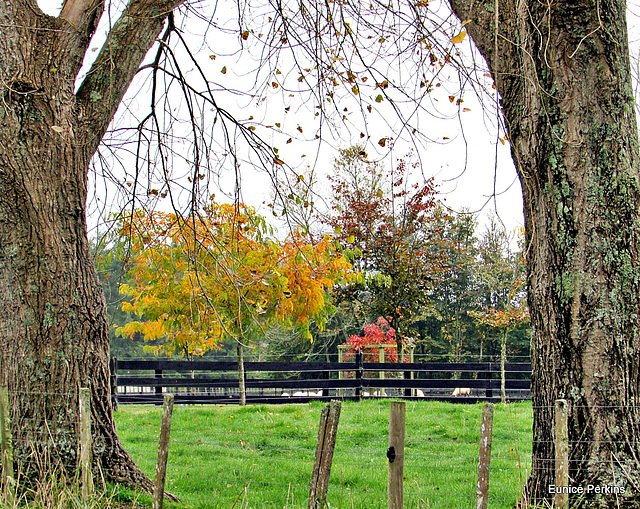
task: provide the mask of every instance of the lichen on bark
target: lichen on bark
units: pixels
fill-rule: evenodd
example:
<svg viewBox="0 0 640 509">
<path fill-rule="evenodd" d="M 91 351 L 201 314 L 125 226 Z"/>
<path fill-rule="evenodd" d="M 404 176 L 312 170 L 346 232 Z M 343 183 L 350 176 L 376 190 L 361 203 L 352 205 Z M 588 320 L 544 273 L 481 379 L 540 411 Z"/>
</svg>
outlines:
<svg viewBox="0 0 640 509">
<path fill-rule="evenodd" d="M 555 455 L 551 443 L 554 399 L 563 396 L 574 401 L 568 430 L 572 444 L 570 474 L 575 485 L 592 483 L 627 486 L 625 501 L 632 507 L 638 506 L 633 483 L 640 473 L 639 416 L 637 407 L 640 364 L 638 326 L 640 311 L 640 228 L 640 204 L 638 134 L 632 103 L 624 2 L 557 1 L 552 8 L 542 3 L 500 0 L 499 34 L 509 35 L 495 39 L 495 26 L 482 1 L 451 0 L 452 8 L 461 19 L 472 19 L 466 28 L 490 66 L 500 95 L 513 154 L 523 188 L 527 241 L 530 311 L 535 333 L 532 343 L 534 426 L 533 466 L 525 497 L 550 501 L 548 486 L 554 482 L 553 462 L 545 461 Z M 575 507 L 607 507 L 615 498 L 594 496 L 574 500 Z"/>
<path fill-rule="evenodd" d="M 17 0 L 0 3 L 0 74 L 2 113 L 0 120 L 0 382 L 9 386 L 17 471 L 39 475 L 38 469 L 48 465 L 74 470 L 78 461 L 78 391 L 82 386 L 92 389 L 92 419 L 95 438 L 94 457 L 105 477 L 149 490 L 153 484 L 135 465 L 118 440 L 110 401 L 108 329 L 104 296 L 90 255 L 85 217 L 88 165 L 141 61 L 158 36 L 168 15 L 182 0 L 130 0 L 123 15 L 128 24 L 115 22 L 105 44 L 108 51 L 114 41 L 122 48 L 106 67 L 104 55 L 75 92 L 75 82 L 104 3 L 96 0 L 71 0 L 64 3 L 63 15 L 57 18 L 43 14 L 32 0 Z M 33 463 L 47 457 L 48 463 Z"/>
</svg>

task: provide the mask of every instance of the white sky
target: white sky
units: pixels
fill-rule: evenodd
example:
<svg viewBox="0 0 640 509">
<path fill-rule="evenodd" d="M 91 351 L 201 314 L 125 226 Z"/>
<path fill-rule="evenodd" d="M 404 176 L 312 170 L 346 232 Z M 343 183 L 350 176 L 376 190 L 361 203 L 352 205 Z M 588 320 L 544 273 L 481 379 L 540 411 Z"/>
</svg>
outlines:
<svg viewBox="0 0 640 509">
<path fill-rule="evenodd" d="M 521 189 L 510 155 L 508 144 L 501 143 L 496 125 L 499 121 L 483 111 L 473 91 L 464 91 L 464 108 L 471 110 L 460 113 L 461 109 L 448 101 L 449 94 L 461 95 L 446 85 L 432 94 L 435 115 L 422 114 L 415 122 L 431 141 L 417 145 L 416 153 L 422 164 L 422 171 L 427 177 L 435 176 L 446 204 L 453 209 L 467 208 L 473 211 L 481 211 L 479 218 L 481 224 L 495 210 L 509 232 L 523 224 Z M 391 137 L 398 124 L 383 101 L 364 124 L 353 100 L 340 103 L 348 108 L 347 123 L 328 136 L 324 130 L 321 143 L 313 140 L 318 127 L 313 104 L 306 104 L 296 97 L 290 98 L 280 88 L 268 92 L 266 101 L 260 101 L 243 94 L 216 92 L 216 100 L 239 119 L 248 119 L 253 116 L 257 131 L 266 141 L 280 149 L 279 155 L 288 165 L 301 171 L 306 165 L 316 165 L 320 174 L 329 169 L 338 149 L 363 141 L 359 132 L 367 132 L 369 142 L 367 149 L 370 159 L 382 159 L 387 166 L 407 153 L 412 139 L 397 139 L 393 150 L 383 149 L 376 143 L 380 138 Z M 194 22 L 184 27 L 185 36 L 201 49 L 197 60 L 217 88 L 249 89 L 252 67 L 256 64 L 247 51 L 238 54 L 237 11 L 227 12 L 220 8 L 213 21 L 224 30 L 209 30 L 207 40 L 201 39 L 205 27 Z M 257 207 L 269 201 L 272 193 L 269 180 L 264 174 L 251 169 L 250 164 L 242 164 L 242 200 Z M 637 15 L 640 11 L 635 2 L 630 2 L 630 37 L 634 49 L 638 47 Z M 134 84 L 129 92 L 141 90 L 129 104 L 133 111 L 144 109 L 146 89 Z M 58 0 L 39 0 L 38 5 L 48 13 L 57 16 L 62 2 Z M 101 44 L 100 31 L 90 47 L 97 49 Z M 222 185 L 232 189 L 233 178 L 222 179 Z M 116 12 L 123 2 L 114 1 L 112 8 Z M 279 122 L 281 128 L 264 128 Z M 201 4 L 202 13 L 207 11 L 207 5 Z M 262 207 L 261 212 L 267 216 L 269 210 Z M 285 105 L 291 106 L 289 112 L 285 113 Z M 116 117 L 116 124 L 124 119 Z M 293 143 L 285 143 L 291 136 Z M 98 55 L 96 50 L 88 56 Z M 191 67 L 185 71 L 195 73 Z M 468 39 L 461 46 L 469 44 Z"/>
<path fill-rule="evenodd" d="M 523 224 L 522 198 L 508 146 L 499 142 L 496 127 L 497 119 L 486 116 L 472 91 L 465 91 L 463 106 L 471 111 L 460 112 L 461 108 L 449 102 L 448 95 L 458 93 L 455 85 L 446 91 L 445 86 L 433 92 L 433 115 L 422 114 L 417 121 L 422 132 L 434 141 L 416 146 L 416 154 L 422 163 L 422 171 L 426 177 L 435 176 L 446 204 L 454 209 L 468 208 L 472 211 L 482 210 L 481 219 L 496 209 L 508 232 Z M 337 150 L 362 141 L 360 132 L 366 132 L 369 138 L 367 149 L 370 159 L 382 159 L 387 167 L 406 155 L 412 139 L 397 140 L 393 150 L 383 149 L 376 143 L 379 139 L 392 136 L 399 123 L 385 102 L 379 104 L 364 125 L 355 98 L 342 101 L 339 108 L 348 107 L 347 124 L 318 144 L 313 139 L 318 127 L 314 117 L 314 105 L 297 102 L 278 89 L 270 91 L 266 101 L 261 103 L 242 97 L 229 97 L 230 103 L 235 103 L 240 118 L 252 117 L 268 125 L 281 124 L 284 134 L 258 127 L 257 131 L 269 142 L 279 148 L 281 158 L 291 166 L 301 168 L 308 164 L 329 170 Z M 218 48 L 236 48 L 238 34 L 233 34 L 227 42 L 207 41 L 210 49 L 203 52 L 207 58 L 201 60 L 212 80 L 223 85 L 227 82 L 231 88 L 239 88 L 238 83 L 248 79 L 245 75 L 253 64 L 254 60 L 247 61 L 247 53 L 226 55 Z M 271 192 L 266 178 L 251 172 L 243 176 L 242 189 L 244 202 L 256 205 L 269 200 Z M 224 13 L 220 13 L 215 22 L 225 26 Z M 288 114 L 282 113 L 286 104 L 292 106 Z M 234 18 L 228 24 L 231 31 L 236 23 Z M 208 58 L 208 51 L 216 55 L 215 61 Z M 290 136 L 295 140 L 290 145 L 285 142 Z M 490 198 L 494 193 L 498 194 L 495 201 Z M 225 75 L 220 72 L 224 66 L 227 70 Z M 299 125 L 303 133 L 296 132 Z"/>
</svg>

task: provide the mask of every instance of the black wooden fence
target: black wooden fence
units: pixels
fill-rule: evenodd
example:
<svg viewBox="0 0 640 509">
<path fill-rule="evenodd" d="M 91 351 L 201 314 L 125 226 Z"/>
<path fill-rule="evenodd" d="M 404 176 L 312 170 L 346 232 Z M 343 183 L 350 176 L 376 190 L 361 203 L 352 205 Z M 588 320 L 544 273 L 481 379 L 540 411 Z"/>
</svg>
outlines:
<svg viewBox="0 0 640 509">
<path fill-rule="evenodd" d="M 356 355 L 353 362 L 245 362 L 245 380 L 248 403 L 271 403 L 300 402 L 322 399 L 360 399 L 370 397 L 399 397 L 411 399 L 436 399 L 454 402 L 501 401 L 501 375 L 500 364 L 496 362 L 470 363 L 415 362 L 411 363 L 364 363 L 362 355 Z M 210 404 L 235 403 L 239 401 L 237 362 L 170 360 L 116 360 L 111 360 L 112 390 L 115 403 L 161 403 L 164 393 L 174 393 L 176 403 Z M 507 363 L 505 367 L 505 395 L 509 401 L 530 399 L 530 381 L 531 365 L 527 363 Z"/>
</svg>

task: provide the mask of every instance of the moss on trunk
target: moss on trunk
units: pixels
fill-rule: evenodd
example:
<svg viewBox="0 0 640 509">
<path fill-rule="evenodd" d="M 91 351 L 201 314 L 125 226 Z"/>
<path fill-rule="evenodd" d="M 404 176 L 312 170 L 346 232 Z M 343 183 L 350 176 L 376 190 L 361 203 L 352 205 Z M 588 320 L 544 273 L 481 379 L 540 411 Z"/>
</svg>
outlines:
<svg viewBox="0 0 640 509">
<path fill-rule="evenodd" d="M 633 507 L 636 480 L 640 472 L 640 416 L 637 405 L 640 362 L 638 318 L 640 314 L 640 202 L 638 136 L 631 89 L 625 15 L 626 2 L 555 2 L 551 8 L 547 4 L 501 1 L 498 20 L 480 1 L 450 1 L 460 19 L 474 19 L 467 28 L 491 67 L 500 96 L 514 159 L 522 185 L 525 207 L 530 313 L 535 332 L 532 342 L 532 390 L 534 409 L 534 445 L 532 473 L 527 485 L 527 500 L 550 501 L 549 485 L 554 484 L 553 422 L 554 399 L 563 398 L 570 400 L 569 435 L 571 447 L 570 477 L 573 486 L 601 485 L 626 487 L 626 496 Z M 621 496 L 591 493 L 572 502 L 572 507 L 607 507 Z"/>
</svg>

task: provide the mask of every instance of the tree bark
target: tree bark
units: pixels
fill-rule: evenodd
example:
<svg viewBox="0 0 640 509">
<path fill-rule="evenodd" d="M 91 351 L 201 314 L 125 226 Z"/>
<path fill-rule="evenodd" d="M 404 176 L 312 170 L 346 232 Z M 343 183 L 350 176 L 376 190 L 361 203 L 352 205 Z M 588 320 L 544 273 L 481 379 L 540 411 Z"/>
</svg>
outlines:
<svg viewBox="0 0 640 509">
<path fill-rule="evenodd" d="M 88 386 L 92 392 L 93 458 L 107 478 L 151 490 L 152 484 L 136 466 L 118 441 L 110 398 L 108 329 L 105 300 L 90 253 L 86 229 L 87 174 L 91 158 L 136 70 L 161 30 L 167 15 L 180 1 L 131 1 L 109 36 L 99 59 L 76 95 L 74 91 L 75 81 L 104 4 L 95 0 L 67 0 L 60 19 L 44 15 L 33 0 L 1 0 L 0 5 L 0 77 L 2 100 L 0 104 L 0 376 L 11 392 L 12 426 L 18 471 L 35 474 L 45 465 L 61 466 L 73 474 L 79 460 L 79 388 Z M 106 66 L 114 40 L 123 44 L 116 60 Z"/>
<path fill-rule="evenodd" d="M 516 167 L 522 184 L 525 212 L 530 313 L 535 332 L 532 343 L 534 427 L 533 464 L 525 495 L 529 502 L 552 501 L 548 486 L 554 483 L 553 417 L 554 399 L 570 399 L 569 438 L 571 445 L 570 484 L 625 487 L 625 494 L 588 494 L 572 500 L 571 507 L 609 507 L 618 499 L 627 501 L 626 507 L 640 507 L 638 490 L 640 422 L 638 389 L 640 366 L 638 320 L 640 314 L 639 225 L 640 199 L 638 137 L 631 83 L 626 25 L 626 3 L 621 1 L 557 1 L 552 3 L 508 0 L 451 0 L 451 7 L 460 19 L 471 19 L 466 28 L 489 65 L 498 90 Z"/>
</svg>

